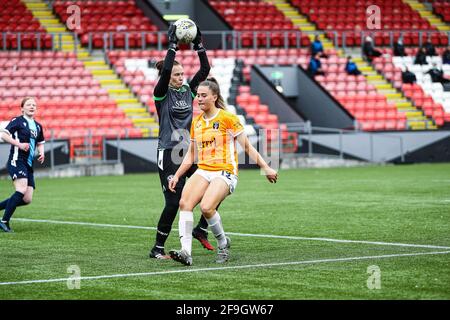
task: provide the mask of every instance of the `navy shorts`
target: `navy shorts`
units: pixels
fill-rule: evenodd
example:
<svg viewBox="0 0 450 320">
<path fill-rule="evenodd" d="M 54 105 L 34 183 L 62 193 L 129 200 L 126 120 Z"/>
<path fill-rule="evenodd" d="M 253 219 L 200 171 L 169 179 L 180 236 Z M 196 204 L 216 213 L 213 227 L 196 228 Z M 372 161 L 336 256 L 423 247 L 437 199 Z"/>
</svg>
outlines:
<svg viewBox="0 0 450 320">
<path fill-rule="evenodd" d="M 24 178 L 28 180 L 28 186 L 33 187 L 35 190 L 34 172 L 32 167 L 31 167 L 27 164 L 21 161 L 8 161 L 8 165 L 7 166 L 9 174 L 13 181 L 17 179 L 19 179 Z"/>
</svg>

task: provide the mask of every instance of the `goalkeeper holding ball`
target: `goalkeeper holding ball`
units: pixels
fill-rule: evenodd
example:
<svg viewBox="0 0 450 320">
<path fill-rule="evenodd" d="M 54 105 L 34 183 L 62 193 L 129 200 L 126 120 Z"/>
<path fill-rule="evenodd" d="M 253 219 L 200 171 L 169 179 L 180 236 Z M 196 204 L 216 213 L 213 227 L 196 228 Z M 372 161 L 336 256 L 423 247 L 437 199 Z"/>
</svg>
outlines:
<svg viewBox="0 0 450 320">
<path fill-rule="evenodd" d="M 169 190 L 168 186 L 169 182 L 181 164 L 189 144 L 189 135 L 193 114 L 193 102 L 199 83 L 206 79 L 210 71 L 210 67 L 206 53 L 201 41 L 201 32 L 197 25 L 197 34 L 193 41 L 193 46 L 199 57 L 201 66 L 199 71 L 195 75 L 188 85 L 184 84 L 184 77 L 183 66 L 175 60 L 178 42 L 176 35 L 176 27 L 173 23 L 168 30 L 169 47 L 165 59 L 156 64 L 159 74 L 159 79 L 154 89 L 154 98 L 159 120 L 159 131 L 157 160 L 160 180 L 165 200 L 165 206 L 162 212 L 158 223 L 155 243 L 149 254 L 149 258 L 164 259 L 171 258 L 165 254 L 164 246 L 172 227 L 173 222 L 177 214 L 182 190 L 186 179 L 195 171 L 196 166 L 192 167 L 180 180 L 174 193 Z M 187 237 L 198 239 L 205 248 L 209 250 L 215 249 L 207 240 L 207 230 L 208 224 L 202 216 L 198 224 Z"/>
</svg>

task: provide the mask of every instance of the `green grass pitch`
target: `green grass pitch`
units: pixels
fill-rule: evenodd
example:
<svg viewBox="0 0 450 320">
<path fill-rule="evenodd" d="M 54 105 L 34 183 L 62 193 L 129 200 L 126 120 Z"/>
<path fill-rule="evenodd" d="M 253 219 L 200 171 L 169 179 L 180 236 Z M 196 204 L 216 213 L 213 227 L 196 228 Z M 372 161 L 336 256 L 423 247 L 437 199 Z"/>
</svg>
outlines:
<svg viewBox="0 0 450 320">
<path fill-rule="evenodd" d="M 241 171 L 237 190 L 219 207 L 225 230 L 232 238 L 231 259 L 226 265 L 216 265 L 214 252 L 207 252 L 195 239 L 193 243 L 194 266 L 186 267 L 173 261 L 158 261 L 147 257 L 155 237 L 155 228 L 163 205 L 163 200 L 157 174 L 128 175 L 117 177 L 90 177 L 66 179 L 38 179 L 34 201 L 30 206 L 18 208 L 11 224 L 16 233 L 0 234 L 1 257 L 0 299 L 182 299 L 244 299 L 450 299 L 450 164 L 375 166 L 354 168 L 281 170 L 278 184 L 270 184 L 256 171 Z M 165 249 L 179 248 L 177 218 Z M 9 180 L 0 180 L 0 200 L 7 197 L 14 191 Z M 74 264 L 81 270 L 79 290 L 67 269 Z M 54 221 L 70 221 L 74 224 L 61 224 Z M 200 217 L 196 208 L 195 221 Z"/>
</svg>

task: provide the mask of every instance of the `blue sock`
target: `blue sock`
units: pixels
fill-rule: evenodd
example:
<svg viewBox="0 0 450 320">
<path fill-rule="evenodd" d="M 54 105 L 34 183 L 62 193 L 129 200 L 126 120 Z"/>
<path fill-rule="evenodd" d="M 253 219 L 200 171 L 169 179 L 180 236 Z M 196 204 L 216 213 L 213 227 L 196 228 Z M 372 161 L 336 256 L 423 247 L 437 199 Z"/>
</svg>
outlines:
<svg viewBox="0 0 450 320">
<path fill-rule="evenodd" d="M 16 208 L 23 200 L 24 194 L 17 191 L 9 198 L 9 199 L 6 206 L 2 221 L 8 222 L 11 218 Z"/>
</svg>

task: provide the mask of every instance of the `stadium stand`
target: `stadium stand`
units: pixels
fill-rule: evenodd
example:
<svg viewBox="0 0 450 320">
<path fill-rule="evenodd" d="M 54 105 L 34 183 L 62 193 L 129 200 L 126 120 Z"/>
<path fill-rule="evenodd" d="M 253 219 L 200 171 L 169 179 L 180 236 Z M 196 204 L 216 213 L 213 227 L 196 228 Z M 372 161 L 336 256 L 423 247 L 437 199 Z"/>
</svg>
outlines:
<svg viewBox="0 0 450 320">
<path fill-rule="evenodd" d="M 388 130 L 406 130 L 406 119 L 405 115 L 398 111 L 395 105 L 387 102 L 386 98 L 383 94 L 379 93 L 375 87 L 367 82 L 366 78 L 362 75 L 356 76 L 347 75 L 344 69 L 345 65 L 346 59 L 338 56 L 336 50 L 329 48 L 326 52 L 328 59 L 321 59 L 326 76 L 316 76 L 316 81 L 347 109 L 358 121 L 361 125 L 363 130 L 377 131 Z M 247 82 L 250 81 L 250 69 L 252 64 L 267 65 L 277 64 L 282 65 L 298 64 L 306 71 L 310 56 L 308 49 L 281 49 L 280 48 L 268 50 L 261 49 L 255 50 L 238 50 L 235 55 L 245 62 L 244 77 Z"/>
<path fill-rule="evenodd" d="M 329 59 L 322 59 L 323 67 L 326 72 L 326 76 L 317 76 L 315 80 L 349 111 L 360 124 L 362 129 L 367 131 L 404 130 L 408 129 L 406 113 L 398 109 L 394 103 L 387 101 L 386 97 L 374 86 L 368 83 L 364 75 L 354 76 L 346 74 L 344 68 L 346 59 L 338 56 L 335 50 L 326 50 Z M 164 52 L 153 50 L 145 51 L 112 51 L 108 53 L 109 60 L 123 79 L 149 108 L 150 112 L 155 113 L 154 104 L 151 98 L 152 92 L 156 79 L 155 71 L 148 67 L 149 60 L 157 61 L 163 58 Z M 228 58 L 239 59 L 244 62 L 244 81 L 249 84 L 251 64 L 265 65 L 271 65 L 275 64 L 282 65 L 297 64 L 306 69 L 309 59 L 309 50 L 304 48 L 294 49 L 287 49 L 275 48 L 270 50 L 262 49 L 218 50 L 210 51 L 209 56 L 212 62 L 218 58 Z M 278 122 L 273 115 L 262 118 L 266 113 L 262 112 L 258 117 L 254 117 L 260 110 L 253 106 L 261 103 L 250 103 L 251 107 L 247 110 L 247 99 L 239 100 L 239 106 L 244 101 L 243 107 L 248 117 L 254 118 L 256 123 L 268 128 L 273 127 Z M 194 52 L 188 51 L 180 51 L 177 57 L 183 65 L 187 78 L 192 77 L 198 67 L 198 62 Z M 261 111 L 265 111 L 267 106 L 262 105 Z M 438 119 L 437 124 L 442 125 Z M 397 88 L 401 89 L 401 85 Z"/>
<path fill-rule="evenodd" d="M 335 30 L 337 34 L 338 45 L 355 46 L 360 46 L 364 40 L 361 31 L 368 30 L 373 35 L 375 46 L 390 45 L 402 34 L 404 39 L 404 44 L 418 46 L 421 42 L 426 40 L 427 34 L 423 32 L 421 41 L 420 36 L 416 30 L 427 31 L 438 31 L 437 27 L 433 25 L 417 11 L 413 9 L 410 5 L 401 0 L 379 0 L 369 3 L 378 6 L 383 15 L 383 19 L 380 19 L 381 27 L 382 31 L 370 30 L 367 25 L 366 7 L 362 1 L 356 0 L 345 1 L 345 2 L 334 0 L 330 1 L 314 0 L 293 0 L 292 5 L 305 15 L 321 30 L 325 30 L 327 35 L 331 39 L 335 39 Z M 436 45 L 448 45 L 448 38 L 445 33 L 436 34 L 432 38 L 432 42 Z M 389 31 L 394 31 L 392 39 Z"/>
<path fill-rule="evenodd" d="M 284 46 L 284 33 L 279 31 L 297 31 L 299 30 L 288 17 L 287 17 L 272 3 L 254 0 L 256 1 L 209 1 L 209 3 L 232 27 L 235 30 L 243 32 L 240 39 L 241 46 L 245 48 L 254 46 L 261 47 L 271 46 L 272 47 L 279 47 Z M 310 43 L 310 38 L 305 34 L 300 37 L 293 32 L 288 34 L 288 40 L 289 46 L 296 46 L 298 41 L 303 46 L 308 46 Z M 256 44 L 254 41 L 256 36 Z"/>
<path fill-rule="evenodd" d="M 0 0 L 0 31 L 3 33 L 0 38 L 0 46 L 3 50 L 20 48 L 24 49 L 51 48 L 52 44 L 51 37 L 41 25 L 39 22 L 20 0 Z"/>
<path fill-rule="evenodd" d="M 80 30 L 77 30 L 82 45 L 88 45 L 90 36 L 94 48 L 103 48 L 105 44 L 108 46 L 111 40 L 115 48 L 124 48 L 127 42 L 129 47 L 141 47 L 143 42 L 147 45 L 156 45 L 158 41 L 157 35 L 151 32 L 158 31 L 158 29 L 144 14 L 136 5 L 135 1 L 130 0 L 114 1 L 70 1 L 56 0 L 53 5 L 54 11 L 65 24 L 70 15 L 67 11 L 67 6 L 72 5 L 77 5 L 83 13 L 83 23 Z M 111 39 L 108 34 L 109 32 L 114 32 Z M 145 34 L 144 32 L 150 32 Z"/>
<path fill-rule="evenodd" d="M 132 123 L 110 98 L 107 91 L 101 88 L 99 83 L 77 58 L 74 53 L 54 51 L 25 51 L 21 52 L 0 52 L 0 76 L 1 120 L 8 120 L 15 116 L 19 113 L 19 101 L 26 96 L 37 97 L 42 110 L 39 114 L 38 119 L 47 129 L 45 133 L 48 139 L 53 129 L 53 138 L 73 138 L 87 135 L 89 131 L 94 136 L 117 136 L 117 131 L 122 137 L 131 136 L 142 136 L 140 129 L 134 127 Z"/>
<path fill-rule="evenodd" d="M 24 34 L 9 34 L 0 46 L 4 49 L 17 49 L 23 52 L 0 52 L 0 89 L 2 120 L 16 114 L 17 100 L 26 95 L 37 96 L 43 109 L 40 120 L 54 132 L 54 138 L 70 138 L 89 133 L 95 136 L 112 136 L 118 133 L 122 137 L 139 137 L 143 135 L 143 128 L 135 128 L 140 121 L 147 126 L 148 119 L 135 120 L 126 115 L 135 114 L 157 117 L 152 95 L 157 76 L 151 64 L 164 57 L 165 50 L 113 50 L 106 54 L 107 65 L 102 64 L 87 53 L 30 51 L 23 49 L 52 48 L 52 32 L 45 29 L 38 19 L 40 8 L 36 6 L 35 12 L 18 0 L 1 1 L 0 31 L 17 32 L 40 32 L 29 37 Z M 280 124 L 276 115 L 269 112 L 269 106 L 262 104 L 258 97 L 249 92 L 250 72 L 252 64 L 267 65 L 299 65 L 306 69 L 310 58 L 309 47 L 313 34 L 302 33 L 299 40 L 299 31 L 321 29 L 333 40 L 331 29 L 339 31 L 339 45 L 356 46 L 361 44 L 362 34 L 354 29 L 367 29 L 357 16 L 367 17 L 360 0 L 345 2 L 316 0 L 275 1 L 213 1 L 208 2 L 235 30 L 240 31 L 242 49 L 208 51 L 212 68 L 211 74 L 219 78 L 225 98 L 231 97 L 230 110 L 237 113 L 249 134 L 254 134 L 258 128 L 282 128 L 282 138 L 285 142 L 288 135 L 285 124 Z M 392 49 L 382 48 L 384 55 L 376 59 L 358 76 L 347 75 L 344 70 L 345 57 L 321 36 L 328 58 L 321 59 L 325 75 L 315 77 L 316 81 L 356 119 L 363 131 L 404 130 L 413 129 L 408 114 L 387 96 L 379 86 L 370 81 L 367 71 L 373 67 L 414 105 L 416 113 L 423 114 L 440 128 L 450 121 L 449 95 L 436 85 L 430 85 L 423 74 L 428 65 L 415 72 L 419 80 L 417 85 L 406 85 L 401 82 L 401 68 L 409 64 L 409 57 L 400 59 L 392 58 Z M 159 41 L 166 42 L 165 35 L 159 39 L 156 35 L 157 28 L 132 0 L 106 1 L 71 1 L 57 0 L 52 3 L 53 12 L 64 24 L 69 17 L 67 6 L 74 4 L 82 8 L 83 24 L 77 35 L 83 45 L 93 44 L 94 49 L 111 45 L 115 48 L 140 47 L 144 44 L 155 47 Z M 374 2 L 383 10 L 382 31 L 373 33 L 376 46 L 390 46 L 402 33 L 405 45 L 416 46 L 425 41 L 429 35 L 416 32 L 415 28 L 435 32 L 429 36 L 435 46 L 448 45 L 448 35 L 423 16 L 410 1 L 392 0 L 378 0 Z M 177 57 L 183 65 L 186 77 L 191 78 L 198 68 L 198 58 L 193 50 L 179 50 Z M 124 82 L 143 109 L 127 98 L 121 99 L 122 90 L 117 82 Z M 243 61 L 243 82 L 232 83 L 237 61 Z M 443 1 L 433 1 L 433 7 L 437 15 L 440 8 L 448 5 Z M 151 127 L 144 136 L 157 135 L 157 129 Z M 296 23 L 303 20 L 301 13 L 309 18 L 308 24 Z M 408 56 L 414 55 L 416 48 L 406 48 Z M 106 122 L 113 114 L 115 121 Z M 106 78 L 107 71 L 112 73 L 110 78 Z M 425 125 L 418 128 L 432 128 Z M 286 39 L 290 47 L 285 46 Z M 115 79 L 116 73 L 121 79 Z M 78 112 L 80 117 L 73 117 Z"/>
<path fill-rule="evenodd" d="M 427 1 L 432 3 L 434 13 L 440 16 L 445 22 L 450 23 L 450 4 L 448 1 L 444 0 L 429 0 L 431 1 Z"/>
<path fill-rule="evenodd" d="M 426 116 L 434 120 L 438 126 L 443 126 L 445 122 L 450 122 L 450 92 L 445 92 L 442 84 L 432 82 L 429 74 L 425 73 L 431 69 L 433 63 L 443 70 L 445 75 L 450 78 L 450 65 L 442 64 L 441 56 L 427 56 L 427 64 L 423 65 L 414 65 L 414 56 L 417 50 L 412 48 L 407 51 L 409 56 L 401 57 L 396 57 L 386 56 L 374 59 L 374 63 L 375 67 L 379 72 L 383 73 L 386 78 L 394 82 L 394 86 L 402 90 L 406 96 L 412 101 L 416 107 L 423 110 Z M 415 74 L 417 80 L 417 84 L 403 84 L 401 74 L 406 68 Z M 443 48 L 437 48 L 438 54 L 442 54 Z"/>
</svg>

